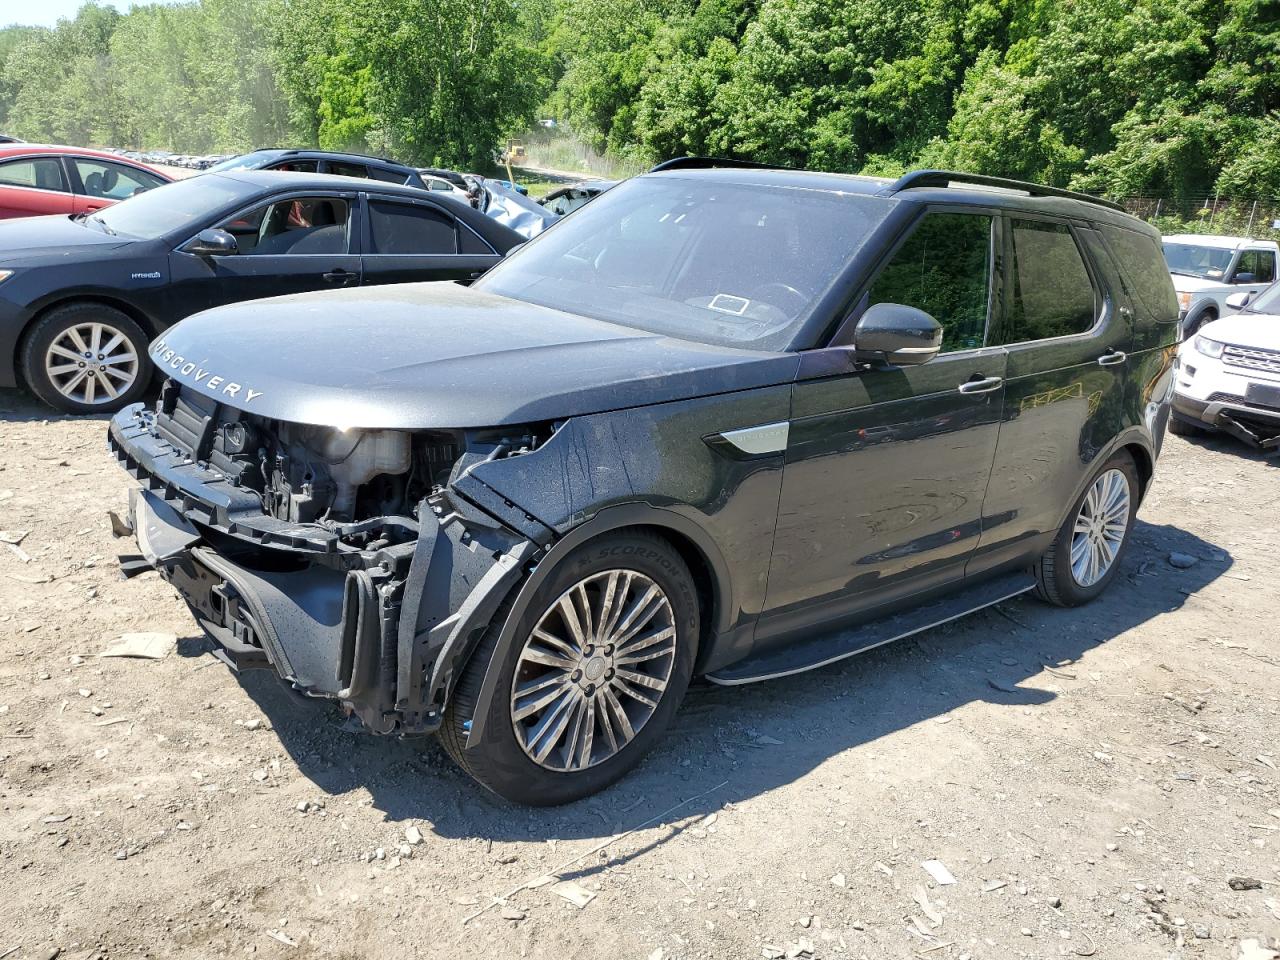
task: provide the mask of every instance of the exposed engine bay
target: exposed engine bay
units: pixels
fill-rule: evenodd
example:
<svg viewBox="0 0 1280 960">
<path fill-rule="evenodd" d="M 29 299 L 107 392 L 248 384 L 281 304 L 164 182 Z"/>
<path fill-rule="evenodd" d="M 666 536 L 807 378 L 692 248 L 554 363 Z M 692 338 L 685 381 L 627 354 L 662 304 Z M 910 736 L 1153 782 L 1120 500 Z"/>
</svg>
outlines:
<svg viewBox="0 0 1280 960">
<path fill-rule="evenodd" d="M 205 462 L 235 487 L 260 495 L 263 514 L 295 524 L 317 523 L 332 527 L 394 515 L 411 516 L 425 498 L 447 485 L 451 473 L 467 453 L 467 464 L 533 452 L 554 430 L 552 423 L 536 428 L 452 432 L 348 429 L 277 421 L 219 404 L 213 397 L 180 388 L 176 381 L 166 382 L 153 421 L 155 434 L 189 455 L 195 462 Z"/>
<path fill-rule="evenodd" d="M 488 430 L 422 431 L 349 429 L 284 422 L 245 412 L 169 380 L 154 410 L 132 407 L 114 417 L 109 441 L 117 456 L 144 485 L 132 498 L 131 523 L 145 556 L 133 558 L 139 569 L 153 566 L 180 591 L 203 626 L 220 644 L 217 654 L 235 668 L 272 667 L 304 694 L 336 698 L 375 732 L 422 732 L 436 727 L 457 665 L 536 550 L 550 542 L 554 532 L 470 475 L 475 467 L 532 453 L 556 433 L 557 423 Z"/>
</svg>

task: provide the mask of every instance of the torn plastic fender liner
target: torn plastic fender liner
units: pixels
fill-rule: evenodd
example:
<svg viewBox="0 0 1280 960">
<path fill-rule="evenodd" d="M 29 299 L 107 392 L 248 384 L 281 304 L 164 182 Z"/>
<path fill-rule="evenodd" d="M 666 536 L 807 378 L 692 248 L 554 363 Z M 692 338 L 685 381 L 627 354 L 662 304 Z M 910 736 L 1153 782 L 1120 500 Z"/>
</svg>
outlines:
<svg viewBox="0 0 1280 960">
<path fill-rule="evenodd" d="M 480 482 L 470 480 L 430 498 L 419 512 L 423 522 L 405 582 L 397 632 L 397 670 L 395 678 L 395 704 L 405 733 L 438 728 L 457 673 L 509 592 L 523 575 L 527 562 L 550 540 L 552 532 L 507 503 L 502 523 L 467 501 L 464 496 L 488 491 Z"/>
</svg>

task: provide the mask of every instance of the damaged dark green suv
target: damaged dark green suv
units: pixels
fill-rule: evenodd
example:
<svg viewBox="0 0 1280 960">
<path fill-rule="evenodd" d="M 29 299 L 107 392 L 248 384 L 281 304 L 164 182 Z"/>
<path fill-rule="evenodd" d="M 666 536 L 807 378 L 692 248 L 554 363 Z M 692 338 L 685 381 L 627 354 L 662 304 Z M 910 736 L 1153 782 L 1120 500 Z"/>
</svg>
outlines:
<svg viewBox="0 0 1280 960">
<path fill-rule="evenodd" d="M 681 159 L 620 185 L 540 236 L 469 288 L 443 282 L 307 294 L 224 307 L 185 319 L 151 346 L 151 359 L 168 378 L 156 407 L 122 410 L 109 427 L 112 450 L 141 484 L 132 506 L 141 564 L 154 565 L 180 591 L 226 661 L 239 668 L 268 667 L 305 694 L 333 698 L 378 734 L 437 733 L 458 763 L 488 788 L 521 803 L 558 804 L 599 790 L 632 768 L 668 725 L 692 677 L 733 685 L 809 670 L 1031 589 L 1057 605 L 1087 602 L 1114 580 L 1165 432 L 1178 311 L 1155 231 L 1101 200 L 1021 183 L 926 170 L 895 181 Z"/>
</svg>

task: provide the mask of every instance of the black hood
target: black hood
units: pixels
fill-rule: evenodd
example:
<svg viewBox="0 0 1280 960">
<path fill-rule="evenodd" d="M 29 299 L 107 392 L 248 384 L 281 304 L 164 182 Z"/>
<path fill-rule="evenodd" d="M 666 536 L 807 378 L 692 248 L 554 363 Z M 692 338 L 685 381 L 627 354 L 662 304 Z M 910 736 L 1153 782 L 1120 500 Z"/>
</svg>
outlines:
<svg viewBox="0 0 1280 960">
<path fill-rule="evenodd" d="M 789 382 L 797 370 L 797 355 L 732 349 L 670 338 L 444 283 L 397 285 L 280 297 L 224 307 L 192 316 L 164 333 L 152 346 L 152 358 L 165 374 L 241 409 L 280 420 L 347 427 L 417 429 L 495 426 L 548 420 Z"/>
<path fill-rule="evenodd" d="M 81 261 L 87 248 L 97 246 L 105 252 L 137 241 L 126 238 L 112 236 L 94 226 L 76 222 L 68 214 L 0 220 L 0 265 L 11 265 L 35 261 L 53 261 L 74 256 L 77 263 Z"/>
</svg>

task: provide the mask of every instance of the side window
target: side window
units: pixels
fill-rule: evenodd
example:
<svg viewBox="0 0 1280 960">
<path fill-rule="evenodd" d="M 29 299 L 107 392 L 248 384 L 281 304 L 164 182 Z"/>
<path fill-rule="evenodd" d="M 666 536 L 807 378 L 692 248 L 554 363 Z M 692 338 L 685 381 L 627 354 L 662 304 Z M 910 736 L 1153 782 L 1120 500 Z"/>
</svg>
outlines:
<svg viewBox="0 0 1280 960">
<path fill-rule="evenodd" d="M 1097 316 L 1097 297 L 1080 252 L 1070 231 L 1065 225 L 1013 219 L 1009 221 L 1013 257 L 1012 272 L 1012 290 L 1003 342 L 1008 344 L 1053 338 L 1084 332 L 1093 327 Z"/>
<path fill-rule="evenodd" d="M 1252 249 L 1242 253 L 1233 274 L 1233 282 L 1244 283 L 1272 283 L 1275 278 L 1275 253 L 1271 251 Z"/>
<path fill-rule="evenodd" d="M 884 302 L 905 304 L 923 310 L 936 318 L 943 328 L 943 352 L 975 348 L 983 345 L 987 320 L 990 286 L 991 216 L 976 214 L 931 212 L 926 215 L 874 282 L 869 292 L 869 305 Z"/>
<path fill-rule="evenodd" d="M 408 178 L 404 173 L 393 170 L 375 167 L 370 167 L 368 175 L 370 178 L 375 180 L 403 185 L 407 182 Z"/>
<path fill-rule="evenodd" d="M 34 188 L 56 191 L 68 192 L 61 164 L 56 158 L 34 158 L 7 162 L 0 165 L 0 186 L 10 186 Z"/>
<path fill-rule="evenodd" d="M 361 164 L 347 163 L 334 161 L 327 161 L 327 172 L 331 174 L 366 179 L 370 178 L 368 168 Z"/>
<path fill-rule="evenodd" d="M 372 252 L 383 254 L 453 254 L 457 252 L 456 230 L 452 219 L 430 208 L 424 206 L 377 200 L 370 200 L 369 209 L 372 237 Z"/>
<path fill-rule="evenodd" d="M 1177 317 L 1179 307 L 1162 248 L 1157 238 L 1126 229 L 1104 225 L 1102 229 L 1109 246 L 1120 264 L 1125 279 L 1142 305 L 1160 320 L 1171 320 Z"/>
<path fill-rule="evenodd" d="M 482 238 L 464 224 L 460 223 L 458 227 L 459 252 L 463 254 L 491 256 L 496 255 L 496 251 Z"/>
<path fill-rule="evenodd" d="M 323 255 L 346 254 L 348 247 L 348 226 L 350 210 L 347 200 L 333 197 L 305 197 L 266 204 L 248 213 L 233 218 L 219 225 L 237 238 L 238 250 L 241 255 Z"/>
<path fill-rule="evenodd" d="M 161 185 L 164 181 L 143 171 L 110 162 L 74 158 L 73 162 L 83 185 L 86 196 L 116 200 L 121 200 Z"/>
<path fill-rule="evenodd" d="M 274 171 L 308 173 L 314 173 L 318 171 L 318 165 L 317 161 L 311 160 L 292 160 L 276 165 L 270 168 Z"/>
</svg>

